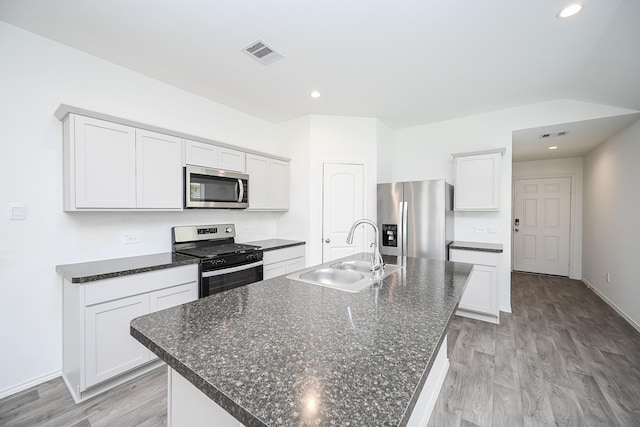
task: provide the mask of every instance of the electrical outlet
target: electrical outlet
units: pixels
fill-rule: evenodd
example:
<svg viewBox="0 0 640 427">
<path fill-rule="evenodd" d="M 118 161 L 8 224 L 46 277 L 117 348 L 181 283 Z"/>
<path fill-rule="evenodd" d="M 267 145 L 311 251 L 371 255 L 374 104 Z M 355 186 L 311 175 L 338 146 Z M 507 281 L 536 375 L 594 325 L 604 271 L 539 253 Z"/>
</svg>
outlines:
<svg viewBox="0 0 640 427">
<path fill-rule="evenodd" d="M 141 239 L 140 234 L 138 233 L 131 233 L 127 234 L 124 234 L 123 239 L 123 243 L 125 244 L 129 244 L 140 243 Z"/>
<path fill-rule="evenodd" d="M 475 227 L 475 232 L 478 233 L 486 233 L 486 228 L 484 227 Z"/>
<path fill-rule="evenodd" d="M 606 282 L 609 283 L 610 283 L 611 279 L 610 274 L 608 271 L 606 274 Z"/>
</svg>

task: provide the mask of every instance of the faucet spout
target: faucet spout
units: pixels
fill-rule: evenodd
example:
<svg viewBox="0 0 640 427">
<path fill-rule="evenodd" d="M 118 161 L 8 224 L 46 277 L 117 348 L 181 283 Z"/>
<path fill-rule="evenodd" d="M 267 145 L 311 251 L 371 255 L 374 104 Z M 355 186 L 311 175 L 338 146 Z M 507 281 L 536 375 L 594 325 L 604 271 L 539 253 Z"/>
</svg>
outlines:
<svg viewBox="0 0 640 427">
<path fill-rule="evenodd" d="M 354 236 L 355 230 L 360 224 L 368 224 L 373 228 L 374 232 L 374 240 L 371 246 L 375 247 L 374 248 L 374 253 L 371 259 L 371 270 L 373 273 L 375 278 L 380 278 L 384 271 L 384 263 L 381 255 L 379 250 L 378 237 L 379 231 L 377 225 L 372 221 L 368 219 L 363 218 L 355 221 L 350 230 L 348 234 L 346 242 L 349 244 L 352 244 Z"/>
</svg>

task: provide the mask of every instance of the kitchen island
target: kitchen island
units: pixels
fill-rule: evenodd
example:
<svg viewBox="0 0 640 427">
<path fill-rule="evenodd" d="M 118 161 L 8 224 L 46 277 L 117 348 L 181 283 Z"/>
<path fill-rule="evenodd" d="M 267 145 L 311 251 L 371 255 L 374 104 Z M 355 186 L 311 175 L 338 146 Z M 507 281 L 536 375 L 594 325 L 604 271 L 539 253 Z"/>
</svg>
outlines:
<svg viewBox="0 0 640 427">
<path fill-rule="evenodd" d="M 430 375 L 434 364 L 449 363 L 446 359 L 446 333 L 472 269 L 470 264 L 411 258 L 407 258 L 404 268 L 387 276 L 381 283 L 357 293 L 350 293 L 288 279 L 282 276 L 235 289 L 135 319 L 131 323 L 131 334 L 170 366 L 169 421 L 200 411 L 181 407 L 194 406 L 199 398 L 186 388 L 191 388 L 221 411 L 221 416 L 248 426 L 311 425 L 408 425 L 417 403 L 424 398 L 423 385 L 436 381 L 439 390 L 442 379 Z M 210 419 L 212 425 L 225 425 L 225 421 Z M 369 254 L 359 254 L 355 258 L 368 259 Z M 395 264 L 394 256 L 384 260 Z M 184 393 L 195 397 L 184 399 Z"/>
</svg>

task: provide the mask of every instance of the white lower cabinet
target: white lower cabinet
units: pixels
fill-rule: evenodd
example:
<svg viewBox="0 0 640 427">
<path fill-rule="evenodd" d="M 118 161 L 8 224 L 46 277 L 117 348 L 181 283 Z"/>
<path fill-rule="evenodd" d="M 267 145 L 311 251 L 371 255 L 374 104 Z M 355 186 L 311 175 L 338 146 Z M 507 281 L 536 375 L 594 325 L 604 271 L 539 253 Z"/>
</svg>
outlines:
<svg viewBox="0 0 640 427">
<path fill-rule="evenodd" d="M 264 280 L 293 272 L 305 268 L 305 245 L 300 245 L 287 248 L 265 251 L 263 257 L 264 266 L 263 269 L 263 276 Z"/>
<path fill-rule="evenodd" d="M 63 377 L 75 401 L 83 401 L 147 371 L 161 363 L 150 351 L 130 335 L 130 323 L 133 318 L 198 299 L 198 266 L 195 264 L 77 284 L 64 279 L 63 300 Z"/>
<path fill-rule="evenodd" d="M 499 267 L 500 254 L 495 252 L 476 251 L 472 250 L 450 249 L 450 261 L 458 262 L 462 262 L 474 264 L 474 267 L 461 300 L 456 314 L 462 316 L 494 323 L 499 323 L 498 297 Z"/>
<path fill-rule="evenodd" d="M 149 351 L 129 336 L 129 324 L 132 319 L 149 313 L 149 294 L 143 294 L 91 306 L 86 308 L 85 315 L 86 334 L 85 339 L 85 353 L 86 363 L 85 386 L 90 387 L 129 370 L 149 361 Z"/>
</svg>

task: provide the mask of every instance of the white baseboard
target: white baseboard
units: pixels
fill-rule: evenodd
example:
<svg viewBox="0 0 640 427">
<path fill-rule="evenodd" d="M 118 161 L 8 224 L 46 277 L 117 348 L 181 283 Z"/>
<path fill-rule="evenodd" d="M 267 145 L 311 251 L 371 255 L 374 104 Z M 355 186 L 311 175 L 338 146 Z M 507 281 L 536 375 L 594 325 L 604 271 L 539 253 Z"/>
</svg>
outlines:
<svg viewBox="0 0 640 427">
<path fill-rule="evenodd" d="M 0 391 L 0 399 L 4 398 L 27 389 L 41 384 L 52 379 L 54 379 L 61 376 L 61 372 L 62 371 L 58 370 L 53 372 L 40 376 L 19 384 Z"/>
<path fill-rule="evenodd" d="M 511 306 L 509 304 L 508 306 L 504 305 L 499 307 L 499 311 L 504 312 L 511 314 L 512 312 Z"/>
<path fill-rule="evenodd" d="M 611 307 L 632 326 L 640 333 L 640 325 L 637 323 L 630 317 L 612 301 L 608 298 L 602 293 L 594 286 L 588 281 L 582 277 L 581 281 L 589 288 L 598 296 Z"/>
</svg>

